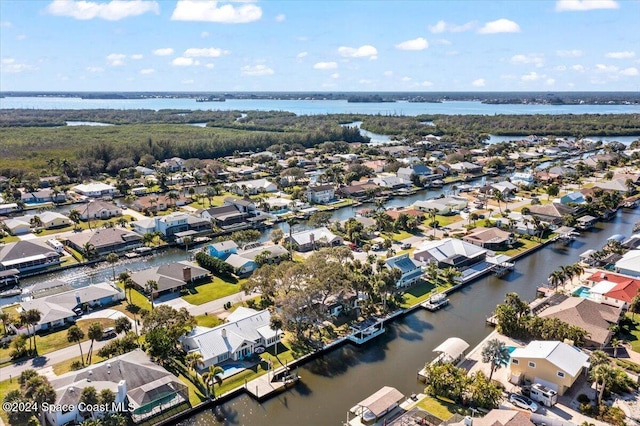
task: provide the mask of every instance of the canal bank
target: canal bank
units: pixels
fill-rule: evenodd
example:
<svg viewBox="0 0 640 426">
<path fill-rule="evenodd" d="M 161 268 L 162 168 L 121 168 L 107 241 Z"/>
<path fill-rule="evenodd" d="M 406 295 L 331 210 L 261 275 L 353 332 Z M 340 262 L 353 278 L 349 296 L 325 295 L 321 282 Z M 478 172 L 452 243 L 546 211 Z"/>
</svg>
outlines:
<svg viewBox="0 0 640 426">
<path fill-rule="evenodd" d="M 431 351 L 448 337 L 460 337 L 474 347 L 493 330 L 484 321 L 509 292 L 516 292 L 525 300 L 534 299 L 538 285 L 546 282 L 549 274 L 559 266 L 576 262 L 580 253 L 589 248 L 600 248 L 612 234 L 630 235 L 635 222 L 640 220 L 640 210 L 621 210 L 613 221 L 598 224 L 592 231 L 585 232 L 568 246 L 549 244 L 528 256 L 519 258 L 514 271 L 502 278 L 489 275 L 466 285 L 450 295 L 451 305 L 435 313 L 417 309 L 388 324 L 386 334 L 362 346 L 342 345 L 306 361 L 298 370 L 303 381 L 290 390 L 261 404 L 245 395 L 223 402 L 214 412 L 208 408 L 181 423 L 185 425 L 217 425 L 221 424 L 254 426 L 267 424 L 290 425 L 308 424 L 312 425 L 339 424 L 345 419 L 347 410 L 356 402 L 366 397 L 384 385 L 393 386 L 405 394 L 420 393 L 424 387 L 417 382 L 415 372 L 436 356 Z"/>
</svg>

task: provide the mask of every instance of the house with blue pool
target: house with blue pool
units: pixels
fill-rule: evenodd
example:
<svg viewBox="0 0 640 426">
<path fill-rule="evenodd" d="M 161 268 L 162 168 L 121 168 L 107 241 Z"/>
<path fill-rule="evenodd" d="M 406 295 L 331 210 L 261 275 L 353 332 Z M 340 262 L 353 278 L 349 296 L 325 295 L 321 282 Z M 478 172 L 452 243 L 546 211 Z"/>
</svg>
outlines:
<svg viewBox="0 0 640 426">
<path fill-rule="evenodd" d="M 282 330 L 273 330 L 270 326 L 271 314 L 267 309 L 259 311 L 248 308 L 240 307 L 227 317 L 227 322 L 214 328 L 202 327 L 198 326 L 181 338 L 183 349 L 188 352 L 199 352 L 202 356 L 202 368 L 208 370 L 209 366 L 231 361 L 242 361 L 255 353 L 258 348 L 265 349 L 277 344 L 280 340 L 282 334 Z"/>
</svg>

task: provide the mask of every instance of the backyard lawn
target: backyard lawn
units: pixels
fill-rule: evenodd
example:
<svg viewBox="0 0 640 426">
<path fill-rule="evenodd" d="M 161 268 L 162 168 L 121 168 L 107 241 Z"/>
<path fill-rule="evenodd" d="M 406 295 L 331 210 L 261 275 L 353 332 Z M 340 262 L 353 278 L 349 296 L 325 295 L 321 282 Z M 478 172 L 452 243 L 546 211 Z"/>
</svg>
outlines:
<svg viewBox="0 0 640 426">
<path fill-rule="evenodd" d="M 502 252 L 498 251 L 497 253 L 512 256 L 519 254 L 540 244 L 541 243 L 537 241 L 520 238 L 513 246 L 513 248 Z"/>
<path fill-rule="evenodd" d="M 61 375 L 70 371 L 71 371 L 71 367 L 72 363 L 78 361 L 80 363 L 81 359 L 79 355 L 77 357 L 71 358 L 61 362 L 53 365 L 53 372 L 57 375 Z M 96 364 L 106 359 L 99 356 L 95 350 L 92 356 L 92 364 Z M 86 362 L 86 355 L 88 354 L 83 353 L 84 358 Z"/>
<path fill-rule="evenodd" d="M 0 382 L 0 400 L 4 400 L 5 395 L 7 395 L 10 391 L 19 389 L 19 385 L 17 379 L 18 378 L 13 378 Z M 4 422 L 7 426 L 9 423 L 7 414 L 5 410 L 0 410 L 0 417 Z"/>
<path fill-rule="evenodd" d="M 447 288 L 449 286 L 443 286 L 441 285 L 436 287 L 435 285 L 425 280 L 420 280 L 419 282 L 408 289 L 404 292 L 404 296 L 402 306 L 403 308 L 407 308 L 416 304 L 422 302 L 426 300 L 435 292 L 439 292 Z"/>
<path fill-rule="evenodd" d="M 219 319 L 216 315 L 201 315 L 195 317 L 198 326 L 204 327 L 208 327 L 212 328 L 217 326 L 223 323 L 223 321 Z"/>
<path fill-rule="evenodd" d="M 190 294 L 181 297 L 187 302 L 194 305 L 200 305 L 210 301 L 214 300 L 240 292 L 240 282 L 234 284 L 224 281 L 218 277 L 214 277 L 212 281 L 204 284 L 198 285 L 188 290 Z"/>
<path fill-rule="evenodd" d="M 640 315 L 636 314 L 628 313 L 626 315 L 627 318 L 622 322 L 621 338 L 629 342 L 632 350 L 636 352 L 640 352 Z"/>
<path fill-rule="evenodd" d="M 467 414 L 467 410 L 453 403 L 448 402 L 441 399 L 427 396 L 417 403 L 417 407 L 429 412 L 442 420 L 447 420 L 456 414 L 465 415 Z"/>
</svg>

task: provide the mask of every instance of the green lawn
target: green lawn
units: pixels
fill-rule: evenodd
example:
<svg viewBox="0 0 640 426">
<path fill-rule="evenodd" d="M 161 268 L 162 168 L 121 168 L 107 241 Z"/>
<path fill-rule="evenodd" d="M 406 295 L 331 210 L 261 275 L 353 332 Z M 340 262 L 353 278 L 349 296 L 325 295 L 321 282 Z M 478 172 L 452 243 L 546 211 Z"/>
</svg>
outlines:
<svg viewBox="0 0 640 426">
<path fill-rule="evenodd" d="M 199 285 L 189 289 L 190 294 L 183 296 L 183 299 L 189 303 L 195 305 L 200 305 L 210 301 L 234 294 L 240 291 L 240 283 L 233 284 L 222 280 L 218 277 L 214 277 L 212 282 Z"/>
<path fill-rule="evenodd" d="M 205 327 L 210 327 L 212 328 L 219 325 L 223 323 L 223 321 L 219 319 L 216 315 L 199 315 L 201 316 L 196 316 L 195 318 L 197 322 L 198 326 Z"/>
<path fill-rule="evenodd" d="M 206 396 L 202 395 L 199 390 L 193 382 L 183 375 L 181 373 L 178 377 L 184 384 L 188 386 L 189 397 L 189 401 L 192 407 L 197 405 L 206 399 Z"/>
<path fill-rule="evenodd" d="M 71 371 L 71 364 L 76 361 L 81 361 L 79 354 L 77 357 L 71 358 L 61 362 L 53 365 L 53 372 L 57 375 L 61 375 L 70 371 Z M 105 360 L 107 358 L 103 358 L 97 355 L 95 350 L 92 356 L 92 364 L 95 364 Z M 86 354 L 83 353 L 84 359 L 86 362 Z"/>
<path fill-rule="evenodd" d="M 422 302 L 426 300 L 435 292 L 439 292 L 449 287 L 441 285 L 436 287 L 434 284 L 425 280 L 420 280 L 419 282 L 408 289 L 404 293 L 402 307 L 407 308 L 416 304 Z"/>
<path fill-rule="evenodd" d="M 123 303 L 129 303 L 129 297 L 131 297 L 131 304 L 138 306 L 140 308 L 150 310 L 151 308 L 151 304 L 147 297 L 134 288 L 129 290 L 125 290 L 126 294 L 126 301 Z M 124 289 L 124 285 L 120 282 L 116 283 L 120 288 Z"/>
<path fill-rule="evenodd" d="M 18 236 L 17 236 L 6 234 L 5 236 L 0 238 L 0 243 L 4 243 L 5 244 L 18 241 L 20 240 Z"/>
<path fill-rule="evenodd" d="M 10 391 L 19 389 L 18 379 L 15 377 L 0 382 L 0 400 L 4 400 L 4 398 Z M 0 417 L 4 423 L 4 424 L 9 425 L 8 417 L 5 410 L 0 410 Z"/>
<path fill-rule="evenodd" d="M 502 252 L 498 251 L 497 253 L 504 254 L 509 256 L 513 256 L 519 254 L 540 244 L 537 240 L 529 240 L 520 238 L 514 245 L 513 248 Z"/>
<path fill-rule="evenodd" d="M 316 205 L 316 206 L 320 211 L 335 208 L 339 208 L 343 207 L 348 206 L 354 203 L 354 200 L 350 199 L 343 199 L 339 202 L 327 205 Z"/>
<path fill-rule="evenodd" d="M 636 314 L 628 313 L 626 315 L 627 318 L 622 322 L 622 328 L 620 332 L 621 338 L 629 342 L 632 350 L 636 352 L 640 352 L 640 315 Z"/>
<path fill-rule="evenodd" d="M 467 415 L 467 410 L 462 407 L 435 397 L 427 396 L 421 400 L 417 403 L 417 407 L 429 412 L 442 420 L 447 420 L 456 414 Z"/>
</svg>

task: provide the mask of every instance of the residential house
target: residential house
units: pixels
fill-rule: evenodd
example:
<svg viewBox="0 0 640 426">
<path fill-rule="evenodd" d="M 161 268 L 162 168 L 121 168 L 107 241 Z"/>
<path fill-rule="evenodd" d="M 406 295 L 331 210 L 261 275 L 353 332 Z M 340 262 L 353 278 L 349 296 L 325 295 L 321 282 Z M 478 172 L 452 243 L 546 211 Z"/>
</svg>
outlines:
<svg viewBox="0 0 640 426">
<path fill-rule="evenodd" d="M 523 348 L 516 348 L 511 354 L 510 369 L 511 381 L 518 384 L 526 380 L 543 385 L 555 391 L 560 395 L 564 395 L 572 386 L 584 370 L 588 368 L 589 355 L 577 348 L 566 343 L 555 341 L 533 341 Z"/>
<path fill-rule="evenodd" d="M 146 283 L 150 280 L 156 281 L 158 288 L 153 293 L 155 297 L 164 293 L 179 290 L 191 283 L 206 279 L 210 273 L 207 270 L 200 267 L 195 263 L 188 261 L 181 261 L 162 265 L 131 273 L 131 278 L 135 286 L 141 291 L 146 292 Z"/>
<path fill-rule="evenodd" d="M 581 192 L 577 191 L 562 195 L 564 196 L 560 197 L 559 202 L 564 205 L 575 204 L 582 204 L 586 202 L 584 196 Z"/>
<path fill-rule="evenodd" d="M 20 302 L 20 312 L 36 309 L 41 313 L 41 318 L 39 322 L 36 326 L 36 330 L 48 330 L 72 324 L 79 313 L 87 307 L 98 309 L 116 303 L 125 298 L 125 294 L 123 290 L 111 283 L 104 282 L 38 298 L 33 298 L 27 301 Z"/>
<path fill-rule="evenodd" d="M 242 277 L 250 275 L 254 270 L 258 268 L 257 263 L 253 259 L 249 259 L 234 253 L 232 253 L 225 258 L 224 262 L 233 267 L 234 273 L 238 276 Z"/>
<path fill-rule="evenodd" d="M 286 236 L 285 240 L 291 243 L 296 251 L 303 252 L 314 250 L 321 247 L 329 247 L 338 246 L 343 244 L 343 240 L 341 237 L 334 234 L 325 227 L 321 227 L 310 230 L 293 233 L 291 237 Z"/>
<path fill-rule="evenodd" d="M 200 213 L 202 218 L 209 220 L 217 226 L 222 228 L 229 227 L 246 222 L 250 215 L 239 210 L 237 206 L 233 205 L 223 205 L 225 206 L 211 207 L 205 210 Z"/>
<path fill-rule="evenodd" d="M 54 249 L 45 243 L 37 240 L 22 240 L 16 242 L 10 243 L 0 246 L 0 271 L 11 269 L 16 269 L 21 272 L 32 271 L 58 265 L 62 262 L 60 259 L 61 255 Z"/>
<path fill-rule="evenodd" d="M 51 410 L 46 412 L 47 423 L 57 426 L 80 423 L 85 420 L 78 408 L 83 389 L 93 387 L 99 392 L 105 389 L 111 390 L 115 395 L 115 403 L 122 407 L 121 411 L 129 410 L 132 420 L 136 423 L 157 415 L 189 401 L 188 388 L 179 378 L 152 361 L 148 355 L 141 348 L 133 351 L 78 370 L 63 374 L 49 380 L 56 393 L 55 406 L 73 407 L 66 410 Z"/>
<path fill-rule="evenodd" d="M 629 187 L 627 185 L 626 180 L 622 179 L 616 179 L 608 181 L 601 181 L 594 183 L 593 188 L 600 188 L 606 191 L 612 191 L 622 193 L 626 193 L 629 191 Z"/>
<path fill-rule="evenodd" d="M 238 250 L 238 245 L 234 241 L 230 240 L 218 242 L 208 245 L 208 253 L 209 255 L 223 260 L 232 254 L 237 254 Z"/>
<path fill-rule="evenodd" d="M 608 344 L 614 334 L 610 329 L 611 325 L 618 323 L 622 312 L 621 308 L 598 303 L 588 299 L 577 297 L 570 297 L 553 306 L 549 306 L 537 315 L 544 318 L 556 318 L 572 326 L 576 326 L 584 329 L 588 332 L 585 341 L 585 346 L 593 348 L 603 348 Z"/>
<path fill-rule="evenodd" d="M 95 249 L 98 256 L 104 256 L 110 253 L 128 251 L 143 246 L 142 238 L 139 234 L 119 227 L 113 227 L 111 228 L 105 228 L 71 235 L 66 237 L 65 244 L 77 251 L 86 255 L 85 249 L 89 243 Z"/>
<path fill-rule="evenodd" d="M 458 269 L 463 269 L 479 263 L 485 261 L 487 253 L 486 249 L 482 248 L 461 240 L 451 238 L 447 238 L 442 240 L 430 241 L 424 243 L 414 251 L 413 256 L 414 259 L 424 263 L 437 262 L 439 268 L 454 267 Z"/>
<path fill-rule="evenodd" d="M 66 196 L 64 192 L 58 191 L 51 189 L 42 189 L 35 191 L 21 191 L 21 201 L 27 204 L 36 204 L 52 202 L 61 203 L 66 201 Z"/>
<path fill-rule="evenodd" d="M 80 213 L 80 217 L 83 221 L 92 220 L 104 220 L 116 217 L 122 216 L 122 208 L 121 208 L 110 202 L 100 200 L 97 200 L 84 204 L 76 210 Z"/>
<path fill-rule="evenodd" d="M 556 225 L 560 225 L 563 221 L 563 217 L 566 215 L 574 215 L 576 212 L 576 208 L 557 203 L 546 204 L 532 205 L 528 207 L 531 216 L 537 216 L 541 221 Z"/>
<path fill-rule="evenodd" d="M 587 285 L 591 286 L 588 298 L 597 302 L 619 307 L 623 309 L 628 309 L 631 302 L 636 295 L 640 293 L 640 279 L 607 271 L 601 271 L 599 270 L 586 279 Z"/>
<path fill-rule="evenodd" d="M 533 172 L 529 170 L 530 171 L 519 172 L 515 172 L 511 177 L 511 182 L 516 185 L 523 186 L 529 186 L 534 184 L 534 176 Z"/>
<path fill-rule="evenodd" d="M 380 187 L 374 183 L 370 182 L 359 182 L 354 184 L 345 186 L 339 188 L 339 192 L 345 197 L 350 198 L 361 198 L 367 196 L 368 193 L 375 193 L 379 191 Z"/>
<path fill-rule="evenodd" d="M 482 173 L 482 166 L 470 162 L 461 162 L 450 164 L 450 169 L 452 172 L 472 174 L 477 174 Z"/>
<path fill-rule="evenodd" d="M 369 168 L 373 170 L 374 173 L 378 173 L 383 172 L 387 164 L 386 160 L 369 160 L 371 161 L 366 161 L 362 163 L 362 165 Z"/>
<path fill-rule="evenodd" d="M 263 178 L 254 180 L 240 181 L 233 183 L 224 185 L 229 188 L 229 191 L 238 195 L 255 195 L 261 193 L 265 193 L 276 192 L 278 189 L 276 184 L 267 180 Z"/>
<path fill-rule="evenodd" d="M 182 346 L 187 353 L 196 352 L 202 354 L 202 370 L 229 360 L 238 361 L 250 357 L 257 348 L 268 348 L 279 343 L 282 330 L 274 330 L 270 328 L 271 315 L 268 309 L 257 311 L 249 308 L 240 307 L 227 317 L 227 322 L 214 328 L 196 327 L 182 338 Z"/>
<path fill-rule="evenodd" d="M 622 274 L 629 275 L 636 277 L 640 277 L 640 250 L 630 250 L 622 256 L 622 258 L 615 263 L 616 271 Z"/>
<path fill-rule="evenodd" d="M 422 268 L 421 270 L 422 263 L 414 259 L 410 258 L 408 253 L 407 253 L 389 258 L 385 261 L 385 266 L 390 269 L 398 268 L 401 272 L 401 276 L 396 282 L 396 287 L 404 287 L 412 285 L 422 277 Z"/>
<path fill-rule="evenodd" d="M 45 229 L 52 229 L 65 227 L 71 225 L 71 222 L 69 218 L 59 213 L 50 211 L 45 211 L 38 215 L 42 223 L 42 227 Z"/>
<path fill-rule="evenodd" d="M 515 242 L 514 234 L 495 227 L 489 228 L 477 228 L 473 230 L 473 232 L 463 237 L 463 241 L 470 243 L 476 246 L 482 247 L 489 250 L 505 250 L 512 244 Z"/>
<path fill-rule="evenodd" d="M 402 167 L 398 169 L 396 173 L 399 178 L 406 180 L 411 181 L 413 175 L 424 177 L 432 175 L 433 173 L 432 169 L 422 164 L 417 164 L 407 167 Z"/>
<path fill-rule="evenodd" d="M 240 199 L 229 197 L 224 198 L 224 205 L 228 205 L 235 206 L 240 212 L 245 213 L 252 214 L 256 214 L 257 212 L 255 204 L 251 199 L 245 198 Z"/>
<path fill-rule="evenodd" d="M 379 187 L 394 190 L 411 187 L 411 181 L 403 179 L 399 177 L 395 176 L 379 176 L 372 179 L 373 183 L 377 184 Z"/>
<path fill-rule="evenodd" d="M 416 218 L 420 221 L 424 220 L 425 215 L 422 211 L 411 208 L 398 208 L 396 209 L 390 209 L 385 211 L 386 214 L 391 217 L 392 220 L 396 220 L 402 215 L 412 216 Z"/>
<path fill-rule="evenodd" d="M 503 196 L 508 197 L 512 195 L 518 191 L 518 186 L 511 182 L 507 181 L 500 182 L 496 182 L 489 185 L 493 193 L 498 192 L 502 194 Z"/>
<path fill-rule="evenodd" d="M 149 176 L 154 174 L 155 173 L 153 169 L 147 167 L 141 166 L 136 166 L 134 169 L 136 173 L 138 173 L 142 176 Z"/>
<path fill-rule="evenodd" d="M 89 197 L 97 197 L 112 196 L 116 194 L 117 190 L 114 186 L 100 182 L 94 183 L 76 185 L 72 189 L 75 193 Z"/>
<path fill-rule="evenodd" d="M 305 194 L 306 198 L 309 203 L 316 204 L 327 204 L 335 199 L 335 189 L 333 185 L 318 185 L 314 186 L 309 186 Z"/>
<path fill-rule="evenodd" d="M 42 188 L 48 188 L 52 186 L 56 185 L 61 182 L 61 177 L 59 176 L 46 176 L 44 177 L 40 177 L 39 180 L 39 187 Z"/>
<path fill-rule="evenodd" d="M 168 215 L 139 220 L 132 223 L 134 231 L 142 235 L 153 232 L 160 232 L 166 238 L 174 238 L 178 233 L 188 231 L 202 232 L 207 231 L 211 231 L 211 222 L 206 219 L 194 216 L 190 214 L 177 212 Z"/>
<path fill-rule="evenodd" d="M 472 426 L 535 426 L 535 423 L 532 422 L 528 414 L 520 410 L 500 409 L 492 409 L 491 411 L 482 417 L 474 417 L 472 421 Z M 463 426 L 464 422 L 457 425 Z"/>
<path fill-rule="evenodd" d="M 17 203 L 4 203 L 0 204 L 0 214 L 7 214 L 16 212 L 20 210 L 20 209 Z"/>
<path fill-rule="evenodd" d="M 267 258 L 267 263 L 279 263 L 280 259 L 288 258 L 289 254 L 286 248 L 278 244 L 273 245 L 266 245 L 253 248 L 245 250 L 238 251 L 237 254 L 242 257 L 255 262 L 258 256 L 262 256 Z"/>
<path fill-rule="evenodd" d="M 148 211 L 153 212 L 163 211 L 168 209 L 170 205 L 170 201 L 165 197 L 154 195 L 144 195 L 139 197 L 131 203 L 131 209 L 140 212 Z"/>
<path fill-rule="evenodd" d="M 29 221 L 22 218 L 12 218 L 10 219 L 5 219 L 3 222 L 4 226 L 9 233 L 14 236 L 26 234 L 31 231 L 31 225 Z"/>
<path fill-rule="evenodd" d="M 425 212 L 435 209 L 439 215 L 448 215 L 464 209 L 468 206 L 468 200 L 465 198 L 452 196 L 421 201 L 417 201 L 412 205 L 422 211 Z"/>
<path fill-rule="evenodd" d="M 171 157 L 173 158 L 166 159 L 159 165 L 160 167 L 165 169 L 169 172 L 175 172 L 184 171 L 184 161 L 182 158 L 178 157 Z"/>
</svg>

